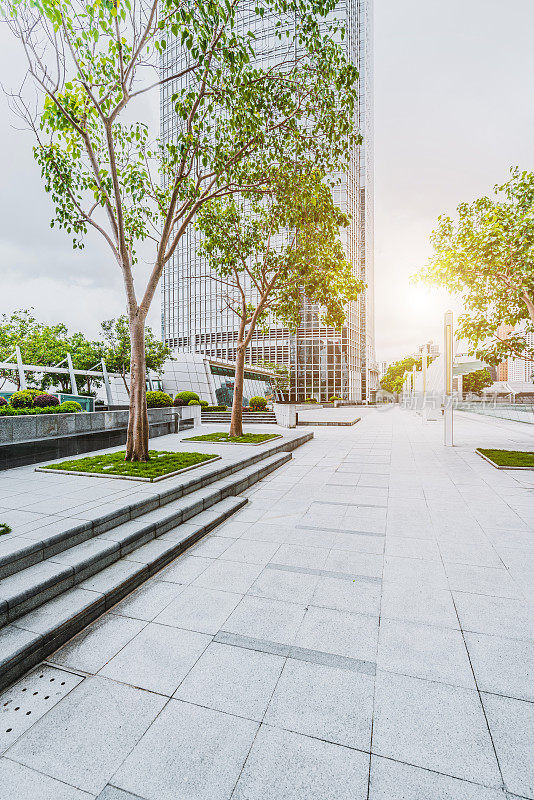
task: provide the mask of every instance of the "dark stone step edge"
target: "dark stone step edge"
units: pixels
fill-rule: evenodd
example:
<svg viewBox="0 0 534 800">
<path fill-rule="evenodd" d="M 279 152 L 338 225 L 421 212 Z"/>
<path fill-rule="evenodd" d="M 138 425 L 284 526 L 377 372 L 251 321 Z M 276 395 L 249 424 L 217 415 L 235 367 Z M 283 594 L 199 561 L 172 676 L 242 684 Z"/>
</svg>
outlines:
<svg viewBox="0 0 534 800">
<path fill-rule="evenodd" d="M 81 523 L 61 532 L 45 541 L 27 541 L 26 545 L 17 550 L 0 556 L 0 579 L 10 576 L 24 569 L 109 530 L 125 522 L 132 520 L 205 487 L 219 480 L 236 473 L 258 462 L 281 452 L 290 452 L 314 437 L 311 432 L 286 441 L 280 441 L 275 445 L 247 456 L 240 461 L 225 466 L 212 469 L 197 476 L 193 475 L 188 481 L 167 490 L 163 489 L 155 495 L 118 508 L 106 514 L 96 517 L 90 521 Z"/>
<path fill-rule="evenodd" d="M 123 542 L 115 542 L 109 539 L 108 545 L 99 552 L 80 559 L 76 565 L 63 565 L 58 562 L 51 562 L 57 565 L 57 573 L 40 581 L 36 578 L 35 584 L 22 594 L 16 595 L 12 598 L 0 599 L 0 628 L 15 621 L 25 614 L 38 608 L 48 601 L 70 589 L 135 551 L 140 546 L 154 540 L 212 507 L 223 500 L 244 490 L 291 459 L 291 454 L 276 454 L 270 462 L 259 467 L 252 465 L 242 472 L 253 472 L 244 476 L 238 475 L 235 480 L 229 481 L 230 476 L 226 477 L 227 485 L 199 498 L 195 498 L 186 506 L 174 511 L 159 521 L 140 526 L 137 531 L 133 530 Z"/>
<path fill-rule="evenodd" d="M 52 627 L 46 634 L 33 634 L 22 627 L 23 617 L 18 624 L 9 627 L 28 633 L 28 641 L 21 646 L 13 648 L 12 653 L 2 652 L 0 656 L 0 690 L 1 692 L 30 669 L 51 654 L 98 617 L 155 574 L 246 504 L 248 498 L 235 498 L 236 502 L 232 508 L 226 508 L 211 521 L 199 527 L 181 540 L 174 543 L 172 547 L 163 554 L 156 556 L 148 565 L 140 564 L 139 569 L 122 581 L 118 581 L 105 592 L 101 594 L 95 592 L 95 600 L 81 609 L 75 608 L 71 617 L 56 628 Z"/>
</svg>

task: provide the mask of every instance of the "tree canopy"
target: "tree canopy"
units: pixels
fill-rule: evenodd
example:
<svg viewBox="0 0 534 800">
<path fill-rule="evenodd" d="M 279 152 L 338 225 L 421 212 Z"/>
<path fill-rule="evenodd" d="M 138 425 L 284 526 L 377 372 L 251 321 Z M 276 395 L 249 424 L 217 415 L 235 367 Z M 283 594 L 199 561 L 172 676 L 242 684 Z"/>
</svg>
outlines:
<svg viewBox="0 0 534 800">
<path fill-rule="evenodd" d="M 509 356 L 534 359 L 534 353 L 527 343 L 526 333 L 534 331 L 534 172 L 520 171 L 518 167 L 511 169 L 511 178 L 505 183 L 494 187 L 494 198 L 484 197 L 458 205 L 456 220 L 441 215 L 431 238 L 435 253 L 417 277 L 429 283 L 443 286 L 460 295 L 466 311 L 459 318 L 456 336 L 468 340 L 472 353 L 489 364 L 496 365 Z M 513 328 L 512 333 L 503 333 L 504 325 Z"/>
<path fill-rule="evenodd" d="M 416 358 L 410 356 L 391 364 L 380 382 L 381 388 L 396 395 L 402 391 L 404 382 L 404 377 L 406 372 L 412 372 L 414 365 L 417 371 L 422 370 L 422 357 Z"/>
<path fill-rule="evenodd" d="M 462 379 L 462 391 L 465 393 L 473 393 L 477 394 L 481 392 L 483 388 L 493 385 L 493 380 L 489 368 L 484 368 L 464 375 Z"/>
</svg>

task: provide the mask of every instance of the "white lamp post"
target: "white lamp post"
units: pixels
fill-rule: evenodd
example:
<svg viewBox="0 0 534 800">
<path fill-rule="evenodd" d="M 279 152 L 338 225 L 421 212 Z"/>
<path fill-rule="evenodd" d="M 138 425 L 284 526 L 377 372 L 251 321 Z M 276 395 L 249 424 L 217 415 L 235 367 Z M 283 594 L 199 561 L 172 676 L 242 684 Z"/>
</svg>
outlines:
<svg viewBox="0 0 534 800">
<path fill-rule="evenodd" d="M 453 418 L 452 395 L 453 390 L 452 386 L 453 378 L 453 314 L 450 310 L 445 313 L 444 322 L 444 442 L 445 446 L 453 446 Z"/>
</svg>

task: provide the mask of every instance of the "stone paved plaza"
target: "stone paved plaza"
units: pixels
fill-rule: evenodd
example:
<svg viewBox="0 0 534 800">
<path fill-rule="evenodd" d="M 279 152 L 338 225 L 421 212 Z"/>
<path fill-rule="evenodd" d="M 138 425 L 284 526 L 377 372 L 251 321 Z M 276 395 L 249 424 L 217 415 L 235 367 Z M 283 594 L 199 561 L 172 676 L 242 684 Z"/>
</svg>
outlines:
<svg viewBox="0 0 534 800">
<path fill-rule="evenodd" d="M 533 735 L 534 723 L 532 608 L 534 537 L 534 472 L 497 471 L 473 452 L 477 445 L 533 450 L 531 426 L 458 413 L 455 449 L 443 448 L 441 422 L 423 423 L 414 413 L 397 409 L 358 411 L 363 420 L 353 427 L 316 427 L 313 440 L 293 452 L 293 460 L 248 490 L 249 504 L 54 654 L 29 680 L 28 686 L 58 682 L 65 687 L 59 702 L 26 718 L 25 731 L 13 742 L 2 725 L 0 744 L 7 748 L 0 760 L 0 800 L 363 800 L 499 800 L 534 797 Z M 41 496 L 39 509 L 19 513 L 47 513 L 47 501 L 61 514 L 63 498 Z M 79 492 L 89 491 L 83 477 Z"/>
</svg>

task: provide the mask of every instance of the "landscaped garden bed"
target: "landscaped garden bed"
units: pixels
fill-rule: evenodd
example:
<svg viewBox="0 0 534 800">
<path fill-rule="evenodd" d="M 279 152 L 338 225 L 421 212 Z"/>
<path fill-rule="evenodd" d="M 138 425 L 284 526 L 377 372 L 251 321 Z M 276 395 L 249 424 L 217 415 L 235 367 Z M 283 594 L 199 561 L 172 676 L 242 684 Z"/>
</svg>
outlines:
<svg viewBox="0 0 534 800">
<path fill-rule="evenodd" d="M 124 460 L 125 451 L 68 460 L 36 468 L 36 471 L 57 472 L 61 474 L 76 474 L 88 476 L 118 478 L 149 482 L 155 482 L 181 473 L 199 466 L 208 461 L 218 460 L 220 456 L 207 453 L 159 451 L 149 450 L 149 462 L 132 462 Z"/>
<path fill-rule="evenodd" d="M 477 453 L 498 469 L 534 469 L 534 452 L 530 451 L 518 451 L 495 449 L 477 448 Z"/>
<path fill-rule="evenodd" d="M 0 523 L 0 536 L 8 534 L 12 531 L 11 530 L 10 526 L 5 523 Z"/>
<path fill-rule="evenodd" d="M 235 436 L 231 437 L 228 433 L 213 433 L 187 438 L 182 441 L 207 442 L 227 444 L 250 445 L 258 445 L 276 439 L 283 437 L 279 434 L 270 434 L 250 433 L 239 436 Z"/>
</svg>

